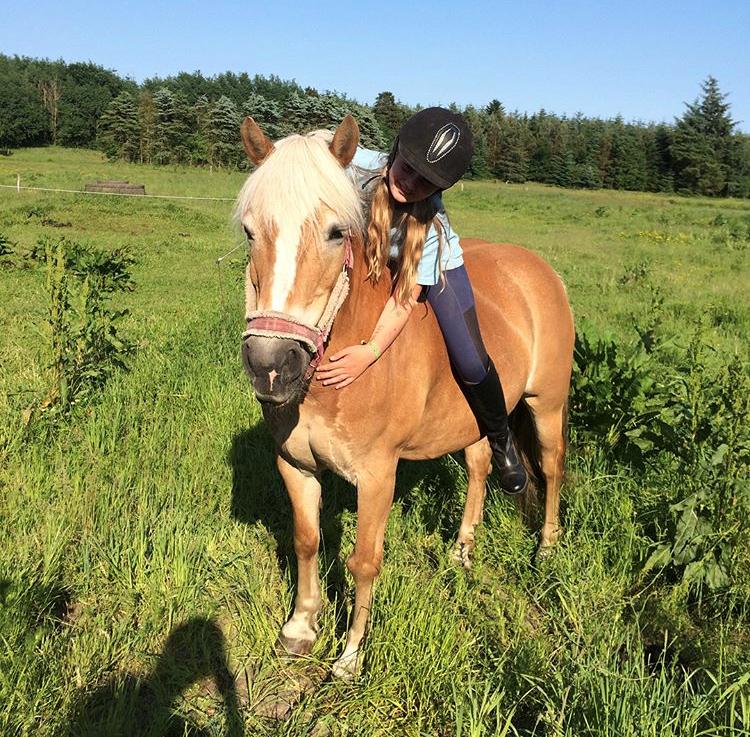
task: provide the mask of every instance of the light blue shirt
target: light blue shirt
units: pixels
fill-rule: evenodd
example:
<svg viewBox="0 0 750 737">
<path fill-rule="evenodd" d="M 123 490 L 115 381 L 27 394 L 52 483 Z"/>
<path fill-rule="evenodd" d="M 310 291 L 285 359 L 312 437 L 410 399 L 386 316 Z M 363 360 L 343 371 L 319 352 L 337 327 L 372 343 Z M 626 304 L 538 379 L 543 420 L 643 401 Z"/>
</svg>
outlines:
<svg viewBox="0 0 750 737">
<path fill-rule="evenodd" d="M 443 242 L 442 253 L 439 254 L 439 236 L 434 224 L 429 227 L 421 258 L 417 267 L 416 283 L 425 286 L 431 286 L 438 283 L 441 270 L 446 271 L 463 265 L 463 258 L 458 235 L 452 229 L 443 204 L 439 190 L 431 198 L 437 210 L 437 217 L 443 229 Z M 386 164 L 386 154 L 359 147 L 349 167 L 356 181 L 363 190 L 375 173 Z M 391 231 L 391 240 L 390 257 L 397 258 L 401 249 L 400 234 L 394 227 Z"/>
</svg>

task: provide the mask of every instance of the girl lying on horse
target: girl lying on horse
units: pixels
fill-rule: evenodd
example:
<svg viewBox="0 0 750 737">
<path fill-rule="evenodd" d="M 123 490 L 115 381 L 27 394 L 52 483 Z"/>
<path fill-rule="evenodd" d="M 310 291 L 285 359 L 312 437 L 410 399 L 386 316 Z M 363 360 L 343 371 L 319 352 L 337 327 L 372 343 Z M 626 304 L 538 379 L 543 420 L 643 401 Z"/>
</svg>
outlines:
<svg viewBox="0 0 750 737">
<path fill-rule="evenodd" d="M 473 291 L 463 261 L 459 238 L 451 226 L 442 203 L 441 192 L 456 183 L 469 167 L 473 149 L 470 129 L 461 115 L 438 106 L 419 111 L 403 124 L 389 155 L 359 148 L 351 167 L 363 191 L 369 210 L 366 249 L 365 254 L 371 278 L 377 280 L 390 263 L 396 271 L 394 289 L 368 341 L 339 350 L 317 369 L 317 377 L 324 385 L 342 388 L 353 382 L 384 353 L 402 331 L 416 302 L 426 300 L 434 312 L 443 336 L 454 373 L 483 433 L 489 438 L 502 489 L 509 494 L 521 494 L 527 486 L 527 474 L 518 456 L 509 426 L 505 399 L 499 375 L 484 346 L 477 319 Z"/>
</svg>

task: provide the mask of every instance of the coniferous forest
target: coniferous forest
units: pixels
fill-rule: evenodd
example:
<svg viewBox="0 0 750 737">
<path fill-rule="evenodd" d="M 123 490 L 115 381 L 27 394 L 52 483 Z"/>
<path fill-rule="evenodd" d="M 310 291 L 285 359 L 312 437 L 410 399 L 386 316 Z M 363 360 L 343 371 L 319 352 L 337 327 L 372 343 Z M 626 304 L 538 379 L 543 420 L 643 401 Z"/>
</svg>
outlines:
<svg viewBox="0 0 750 737">
<path fill-rule="evenodd" d="M 390 91 L 381 92 L 370 106 L 339 93 L 323 92 L 278 78 L 228 72 L 209 78 L 196 71 L 165 78 L 152 77 L 139 84 L 93 63 L 71 63 L 0 55 L 0 149 L 47 145 L 99 148 L 110 157 L 135 162 L 241 168 L 248 165 L 237 133 L 243 116 L 252 115 L 272 138 L 335 125 L 349 112 L 359 121 L 363 146 L 388 149 L 401 123 L 416 109 L 399 102 Z M 532 114 L 509 111 L 495 98 L 483 107 L 459 108 L 471 125 L 475 140 L 475 152 L 469 176 L 515 182 L 533 181 L 567 187 L 620 189 L 750 198 L 750 135 L 738 132 L 727 95 L 711 75 L 702 82 L 696 100 L 677 113 L 673 124 L 593 118 L 579 114 L 572 118 L 541 110 Z"/>
</svg>

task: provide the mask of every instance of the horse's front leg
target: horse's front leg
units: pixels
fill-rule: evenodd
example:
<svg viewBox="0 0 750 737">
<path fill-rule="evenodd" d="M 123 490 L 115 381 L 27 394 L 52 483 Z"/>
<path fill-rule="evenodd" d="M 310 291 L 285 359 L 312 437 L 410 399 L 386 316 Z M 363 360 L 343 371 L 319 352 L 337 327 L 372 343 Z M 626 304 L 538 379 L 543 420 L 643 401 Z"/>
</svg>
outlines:
<svg viewBox="0 0 750 737">
<path fill-rule="evenodd" d="M 357 492 L 357 506 L 358 510 L 357 533 L 354 551 L 347 561 L 347 565 L 354 578 L 356 590 L 354 608 L 344 651 L 333 667 L 333 676 L 350 681 L 356 676 L 362 663 L 361 648 L 369 617 L 372 598 L 373 583 L 379 573 L 383 557 L 383 547 L 386 524 L 393 499 L 397 459 L 388 459 L 388 461 L 367 463 L 368 471 L 358 475 Z"/>
<path fill-rule="evenodd" d="M 288 621 L 283 625 L 279 639 L 280 644 L 292 655 L 304 655 L 310 652 L 318 634 L 317 618 L 322 605 L 321 590 L 318 572 L 319 520 L 321 489 L 319 478 L 296 468 L 277 455 L 277 465 L 286 486 L 293 509 L 294 533 L 294 545 L 298 563 L 298 579 L 294 610 Z"/>
</svg>

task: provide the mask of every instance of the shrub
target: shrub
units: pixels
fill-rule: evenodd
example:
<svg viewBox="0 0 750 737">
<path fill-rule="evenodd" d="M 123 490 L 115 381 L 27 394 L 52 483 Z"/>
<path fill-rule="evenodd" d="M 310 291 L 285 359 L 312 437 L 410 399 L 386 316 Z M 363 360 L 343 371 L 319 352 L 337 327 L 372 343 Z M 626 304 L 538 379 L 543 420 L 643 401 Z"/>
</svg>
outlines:
<svg viewBox="0 0 750 737">
<path fill-rule="evenodd" d="M 134 349 L 134 344 L 118 335 L 119 322 L 127 314 L 127 310 L 112 310 L 106 302 L 115 291 L 131 291 L 134 287 L 129 268 L 135 261 L 123 250 L 105 252 L 61 239 L 56 242 L 45 242 L 46 264 L 46 287 L 49 300 L 48 321 L 51 331 L 51 366 L 54 378 L 53 389 L 45 402 L 45 406 L 57 406 L 64 412 L 102 386 L 115 370 L 125 368 L 125 359 Z"/>
<path fill-rule="evenodd" d="M 669 395 L 659 408 L 643 437 L 664 452 L 673 474 L 677 473 L 679 479 L 678 492 L 672 500 L 662 534 L 645 566 L 646 571 L 659 567 L 667 569 L 700 597 L 706 586 L 712 591 L 727 587 L 735 577 L 735 559 L 745 544 L 746 521 L 750 512 L 750 381 L 747 368 L 738 356 L 717 371 L 708 368 L 703 354 L 704 350 L 696 337 L 689 347 L 686 361 L 672 383 Z"/>
<path fill-rule="evenodd" d="M 14 245 L 4 234 L 0 233 L 0 257 L 10 256 L 14 253 L 12 247 Z"/>
<path fill-rule="evenodd" d="M 650 359 L 641 342 L 623 346 L 610 337 L 594 338 L 580 332 L 576 336 L 574 355 L 574 370 L 571 389 L 570 420 L 574 441 L 601 447 L 616 461 L 640 462 L 642 445 L 638 438 L 638 430 L 645 411 L 647 399 L 652 396 L 654 381 L 650 367 Z"/>
<path fill-rule="evenodd" d="M 736 560 L 744 546 L 744 531 L 750 508 L 750 375 L 746 362 L 738 355 L 722 364 L 706 344 L 703 327 L 699 324 L 687 347 L 667 349 L 654 338 L 654 325 L 638 329 L 639 341 L 622 345 L 609 338 L 591 338 L 583 333 L 577 335 L 571 403 L 571 421 L 574 441 L 599 447 L 612 464 L 626 464 L 640 472 L 644 482 L 661 490 L 665 502 L 646 527 L 653 540 L 653 549 L 643 571 L 662 570 L 672 579 L 680 580 L 700 598 L 705 587 L 715 592 L 741 577 L 736 569 Z"/>
</svg>

